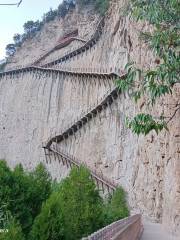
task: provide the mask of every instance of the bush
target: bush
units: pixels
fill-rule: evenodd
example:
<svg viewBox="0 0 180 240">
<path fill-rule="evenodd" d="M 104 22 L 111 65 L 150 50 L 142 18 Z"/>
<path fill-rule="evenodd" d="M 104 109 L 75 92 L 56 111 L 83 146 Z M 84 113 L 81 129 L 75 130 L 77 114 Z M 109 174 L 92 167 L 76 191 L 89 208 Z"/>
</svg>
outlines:
<svg viewBox="0 0 180 240">
<path fill-rule="evenodd" d="M 57 192 L 53 193 L 50 198 L 46 201 L 39 216 L 35 220 L 31 234 L 31 238 L 34 240 L 44 240 L 49 239 L 53 240 L 62 239 L 71 240 L 79 239 L 95 231 L 103 226 L 103 220 L 102 216 L 103 211 L 102 204 L 102 200 L 99 194 L 93 181 L 91 180 L 89 171 L 83 167 L 79 169 L 75 168 L 71 171 L 70 176 L 63 181 L 59 188 L 57 188 Z"/>
<path fill-rule="evenodd" d="M 59 200 L 59 194 L 55 191 L 46 202 L 43 206 L 40 214 L 36 217 L 29 239 L 32 240 L 50 240 L 48 239 L 55 240 L 60 240 L 64 239 L 64 234 L 63 219 L 61 207 L 61 203 Z"/>
<path fill-rule="evenodd" d="M 71 172 L 69 178 L 65 179 L 62 185 L 60 193 L 60 199 L 61 199 L 65 225 L 65 233 L 66 239 L 71 240 L 80 239 L 80 238 L 89 234 L 95 231 L 103 226 L 103 220 L 102 216 L 103 210 L 103 202 L 96 187 L 94 182 L 91 178 L 90 173 L 86 168 L 80 166 L 80 169 L 74 168 Z"/>
<path fill-rule="evenodd" d="M 104 203 L 94 182 L 91 177 L 89 170 L 81 166 L 80 168 L 73 168 L 68 177 L 58 184 L 55 182 L 52 183 L 50 176 L 42 164 L 38 165 L 34 171 L 29 173 L 24 172 L 23 167 L 19 164 L 13 171 L 6 165 L 5 161 L 0 161 L 0 217 L 4 218 L 2 228 L 8 229 L 8 231 L 0 235 L 0 240 L 8 240 L 11 238 L 17 240 L 22 240 L 24 239 L 23 235 L 30 240 L 76 240 L 86 236 L 96 231 L 104 226 L 122 218 L 127 217 L 129 213 L 127 206 L 125 193 L 122 188 L 117 189 L 113 196 Z M 6 228 L 6 217 L 4 216 L 4 212 L 10 212 L 14 219 Z"/>
<path fill-rule="evenodd" d="M 8 167 L 4 161 L 0 161 L 0 206 L 6 205 L 6 210 L 11 212 L 11 213 L 20 223 L 22 227 L 24 233 L 27 234 L 30 230 L 33 223 L 34 218 L 39 214 L 41 208 L 42 202 L 46 200 L 49 196 L 51 192 L 51 180 L 49 175 L 46 170 L 42 164 L 39 165 L 34 172 L 30 173 L 25 173 L 21 165 L 18 165 L 13 171 Z"/>
<path fill-rule="evenodd" d="M 109 4 L 109 0 L 96 0 L 95 3 L 95 7 L 101 15 L 104 15 L 107 10 L 108 10 Z"/>
<path fill-rule="evenodd" d="M 6 47 L 6 55 L 10 57 L 11 56 L 13 56 L 16 51 L 16 49 L 15 44 L 11 43 L 12 44 L 8 44 Z"/>
<path fill-rule="evenodd" d="M 3 72 L 7 63 L 8 62 L 2 62 L 4 63 L 0 63 L 0 72 Z"/>
<path fill-rule="evenodd" d="M 77 3 L 81 6 L 83 6 L 89 4 L 89 3 L 94 4 L 95 8 L 95 10 L 96 10 L 102 15 L 104 15 L 108 8 L 109 4 L 109 0 L 77 0 Z"/>
<path fill-rule="evenodd" d="M 129 216 L 129 211 L 126 200 L 126 195 L 124 191 L 120 186 L 115 192 L 111 198 L 110 198 L 105 206 L 105 210 L 104 215 L 105 213 L 105 220 L 106 224 L 109 224 L 120 219 L 122 219 Z"/>
<path fill-rule="evenodd" d="M 52 8 L 50 8 L 49 12 L 45 13 L 43 16 L 43 22 L 46 22 L 47 23 L 54 20 L 57 15 L 57 10 L 52 10 Z"/>
<path fill-rule="evenodd" d="M 23 234 L 22 231 L 20 224 L 18 224 L 14 218 L 12 218 L 9 223 L 8 226 L 7 231 L 5 231 L 2 233 L 0 233 L 0 240 L 23 240 L 25 239 Z"/>
</svg>

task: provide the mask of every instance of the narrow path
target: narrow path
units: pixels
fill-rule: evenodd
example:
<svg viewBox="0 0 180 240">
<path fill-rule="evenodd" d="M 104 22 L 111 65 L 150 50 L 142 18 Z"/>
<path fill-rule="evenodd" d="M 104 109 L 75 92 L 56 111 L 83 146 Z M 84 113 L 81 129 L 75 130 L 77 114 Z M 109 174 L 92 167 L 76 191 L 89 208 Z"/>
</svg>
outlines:
<svg viewBox="0 0 180 240">
<path fill-rule="evenodd" d="M 143 234 L 141 238 L 141 240 L 180 240 L 180 237 L 175 237 L 171 235 L 172 234 L 166 232 L 164 228 L 163 228 L 161 224 L 156 223 L 152 223 L 145 221 L 143 223 L 144 229 Z"/>
</svg>

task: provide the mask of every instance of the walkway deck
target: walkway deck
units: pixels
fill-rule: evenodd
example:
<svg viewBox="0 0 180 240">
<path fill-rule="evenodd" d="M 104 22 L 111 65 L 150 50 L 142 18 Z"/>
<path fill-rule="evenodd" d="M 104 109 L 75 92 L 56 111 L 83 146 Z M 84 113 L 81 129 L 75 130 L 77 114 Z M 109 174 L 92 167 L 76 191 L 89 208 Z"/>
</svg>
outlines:
<svg viewBox="0 0 180 240">
<path fill-rule="evenodd" d="M 143 234 L 141 238 L 141 240 L 180 240 L 180 237 L 175 237 L 166 232 L 164 228 L 163 228 L 161 224 L 156 223 L 152 223 L 148 222 L 144 221 L 146 222 L 143 222 L 144 230 Z"/>
</svg>

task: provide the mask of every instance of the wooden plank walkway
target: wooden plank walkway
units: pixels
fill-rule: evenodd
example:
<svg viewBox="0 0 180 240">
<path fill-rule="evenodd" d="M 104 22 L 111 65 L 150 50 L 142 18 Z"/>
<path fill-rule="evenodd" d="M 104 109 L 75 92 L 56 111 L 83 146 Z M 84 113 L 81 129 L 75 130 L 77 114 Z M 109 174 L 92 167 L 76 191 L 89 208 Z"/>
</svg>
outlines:
<svg viewBox="0 0 180 240">
<path fill-rule="evenodd" d="M 165 230 L 162 225 L 162 224 L 147 222 L 149 221 L 143 221 L 144 230 L 142 235 L 141 240 L 180 240 L 180 236 L 178 237 L 176 237 L 165 231 Z"/>
</svg>

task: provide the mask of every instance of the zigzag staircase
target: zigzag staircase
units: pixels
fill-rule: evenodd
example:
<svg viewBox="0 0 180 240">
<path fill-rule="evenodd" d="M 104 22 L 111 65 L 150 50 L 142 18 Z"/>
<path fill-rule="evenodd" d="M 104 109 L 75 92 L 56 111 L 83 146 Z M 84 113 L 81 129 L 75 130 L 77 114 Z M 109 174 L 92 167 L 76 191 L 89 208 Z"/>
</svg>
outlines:
<svg viewBox="0 0 180 240">
<path fill-rule="evenodd" d="M 52 154 L 54 155 L 54 159 L 57 160 L 58 160 L 59 164 L 61 162 L 69 168 L 69 167 L 71 168 L 74 166 L 79 168 L 82 164 L 83 165 L 89 169 L 92 179 L 94 179 L 99 189 L 102 187 L 102 191 L 104 192 L 106 188 L 107 189 L 109 193 L 114 191 L 115 190 L 117 186 L 116 186 L 115 182 L 112 182 L 107 178 L 101 174 L 100 174 L 95 170 L 91 168 L 85 163 L 78 160 L 73 156 L 67 154 L 58 149 L 58 145 L 56 144 L 54 145 L 53 143 L 53 147 L 52 145 L 48 150 L 45 146 L 44 148 L 46 159 L 46 163 L 51 163 L 51 158 Z M 49 157 L 49 161 L 48 159 Z"/>
<path fill-rule="evenodd" d="M 73 135 L 78 131 L 85 125 L 90 121 L 99 115 L 103 110 L 107 108 L 111 108 L 112 103 L 117 99 L 120 92 L 116 86 L 114 89 L 108 91 L 100 101 L 89 109 L 76 120 L 71 123 L 64 131 L 48 140 L 46 144 L 43 147 L 45 152 L 46 162 L 51 164 L 52 158 L 61 162 L 69 168 L 75 166 L 79 168 L 82 165 L 86 166 L 90 171 L 91 176 L 95 181 L 98 188 L 104 192 L 107 190 L 111 194 L 114 192 L 118 185 L 113 181 L 110 180 L 90 167 L 84 162 L 79 161 L 75 157 L 63 152 L 59 147 L 59 143 L 64 140 Z M 33 65 L 40 62 L 44 57 L 40 56 L 40 58 L 32 64 L 27 66 L 20 66 L 15 69 L 9 70 L 0 74 L 0 78 L 7 76 L 14 77 L 14 75 L 23 74 L 31 72 L 37 74 L 37 73 L 75 75 L 80 76 L 80 80 L 84 77 L 92 76 L 96 78 L 102 78 L 111 80 L 115 80 L 118 78 L 124 79 L 126 75 L 117 69 L 113 72 L 111 68 L 109 72 L 106 70 L 88 69 L 82 69 L 78 68 L 74 69 L 66 68 L 56 69 L 55 65 L 66 61 L 92 48 L 97 42 L 102 34 L 104 25 L 104 18 L 102 18 L 97 27 L 95 32 L 90 40 L 85 43 L 84 45 L 79 48 L 67 53 L 63 56 L 57 59 L 50 62 L 44 64 L 39 67 Z M 142 232 L 141 215 L 135 215 L 125 219 L 117 221 L 106 227 L 92 234 L 83 240 L 98 240 L 121 239 L 128 239 L 135 240 L 140 239 Z M 83 39 L 79 39 L 80 41 Z"/>
<path fill-rule="evenodd" d="M 99 22 L 94 33 L 90 39 L 82 46 L 64 54 L 63 56 L 59 58 L 43 64 L 40 64 L 41 59 L 50 52 L 48 50 L 44 55 L 43 53 L 40 57 L 35 60 L 30 64 L 24 65 L 19 65 L 15 67 L 11 68 L 13 69 L 9 68 L 6 72 L 18 70 L 27 68 L 32 67 L 36 67 L 38 63 L 40 66 L 40 67 L 45 68 L 53 67 L 58 64 L 66 61 L 91 49 L 99 40 L 102 34 L 104 25 L 104 16 Z M 84 40 L 83 39 L 74 37 L 72 39 L 84 42 Z M 55 46 L 56 47 L 52 49 L 54 49 L 57 47 Z M 52 50 L 51 48 L 50 53 Z"/>
<path fill-rule="evenodd" d="M 101 112 L 105 109 L 111 106 L 111 105 L 118 97 L 119 92 L 117 86 L 113 89 L 108 91 L 103 97 L 100 102 L 90 107 L 92 109 L 88 109 L 87 113 L 81 116 L 75 121 L 68 126 L 62 133 L 48 140 L 48 141 L 44 147 L 46 156 L 50 154 L 47 152 L 53 152 L 54 154 L 66 157 L 66 160 L 71 164 L 69 165 L 74 165 L 79 166 L 80 162 L 79 161 L 75 161 L 73 157 L 70 157 L 58 151 L 52 147 L 54 143 L 58 144 L 59 143 L 70 136 L 75 134 L 79 130 L 91 120 L 94 118 Z M 110 72 L 108 74 L 106 69 L 105 71 L 101 70 L 94 72 L 90 71 L 90 69 L 82 69 L 78 72 L 73 69 L 63 69 L 46 68 L 31 66 L 29 67 L 12 70 L 7 71 L 0 74 L 0 78 L 4 76 L 9 75 L 13 78 L 17 74 L 23 73 L 34 72 L 32 73 L 44 72 L 48 74 L 54 73 L 59 74 L 76 75 L 84 77 L 92 76 L 101 79 L 101 78 L 108 79 L 112 81 L 118 78 L 124 79 L 125 74 L 119 75 L 121 74 Z M 115 190 L 116 187 L 115 184 L 110 182 L 109 180 L 90 169 L 91 175 L 96 181 L 97 183 L 101 182 L 103 189 L 106 188 L 109 190 Z M 99 188 L 99 184 L 98 185 Z"/>
<path fill-rule="evenodd" d="M 78 131 L 85 125 L 94 118 L 100 113 L 107 108 L 110 107 L 113 102 L 117 99 L 120 92 L 119 91 L 117 87 L 116 86 L 113 90 L 109 90 L 103 97 L 99 102 L 99 103 L 91 107 L 85 114 L 80 116 L 77 120 L 73 122 L 63 131 L 58 135 L 48 140 L 46 144 L 44 146 L 45 155 L 50 157 L 53 152 L 55 156 L 58 155 L 62 157 L 60 158 L 64 158 L 71 164 L 79 167 L 80 164 L 86 164 L 75 160 L 75 158 L 73 157 L 68 156 L 67 154 L 63 154 L 63 152 L 58 150 L 58 143 L 68 138 L 68 137 L 73 135 Z M 95 179 L 97 183 L 101 182 L 103 190 L 103 192 L 105 187 L 106 189 L 107 187 L 108 193 L 110 189 L 114 191 L 116 187 L 115 183 L 113 181 L 113 183 L 103 176 L 99 175 L 98 173 L 93 171 L 90 167 L 86 165 L 86 167 L 90 170 L 91 174 L 91 176 Z M 112 74 L 105 74 L 109 76 L 113 75 L 115 80 L 116 79 L 121 76 L 119 76 L 111 73 Z M 122 75 L 121 78 L 125 78 L 125 75 Z M 96 185 L 99 187 L 99 184 Z M 55 147 L 54 149 L 54 145 L 55 143 Z M 47 162 L 47 157 L 46 160 Z"/>
<path fill-rule="evenodd" d="M 65 62 L 69 59 L 70 59 L 78 55 L 91 49 L 99 40 L 102 34 L 104 25 L 104 16 L 99 22 L 97 26 L 95 31 L 90 40 L 89 40 L 82 46 L 78 48 L 73 50 L 73 51 L 68 52 L 63 56 L 57 59 L 47 63 L 40 66 L 44 67 L 50 67 L 55 66 L 55 65 L 60 63 Z"/>
</svg>

